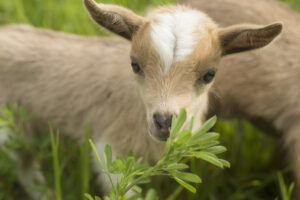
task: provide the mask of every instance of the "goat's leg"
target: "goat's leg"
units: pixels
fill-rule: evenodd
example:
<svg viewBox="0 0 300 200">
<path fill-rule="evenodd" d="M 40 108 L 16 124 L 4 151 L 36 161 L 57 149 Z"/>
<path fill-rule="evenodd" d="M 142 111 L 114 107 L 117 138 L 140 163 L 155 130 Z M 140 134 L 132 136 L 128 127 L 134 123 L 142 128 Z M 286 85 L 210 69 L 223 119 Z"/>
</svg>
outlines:
<svg viewBox="0 0 300 200">
<path fill-rule="evenodd" d="M 47 197 L 51 198 L 50 193 L 49 191 L 46 191 L 42 190 L 36 188 L 38 187 L 36 186 L 45 185 L 45 180 L 38 163 L 26 153 L 22 152 L 20 153 L 14 152 L 4 147 L 4 143 L 7 141 L 8 137 L 9 134 L 13 134 L 12 132 L 0 130 L 0 145 L 2 150 L 7 152 L 7 153 L 12 160 L 16 161 L 17 165 L 17 172 L 18 181 L 32 200 L 41 200 L 48 199 Z"/>
<path fill-rule="evenodd" d="M 108 176 L 104 173 L 103 173 L 100 165 L 93 151 L 92 153 L 92 162 L 94 171 L 97 173 L 98 177 L 97 176 L 97 181 L 98 185 L 101 185 L 101 189 L 102 189 L 105 195 L 109 195 L 112 189 L 111 181 L 110 180 Z M 97 152 L 100 158 L 100 159 L 104 166 L 103 166 L 105 169 L 106 171 L 107 169 L 104 157 L 104 149 L 106 144 L 108 144 L 108 142 L 104 139 L 106 138 L 101 138 L 94 141 L 93 141 Z M 118 176 L 113 174 L 111 174 L 112 182 L 114 185 L 117 184 L 118 178 Z M 114 154 L 113 156 L 113 160 L 115 158 Z"/>
<path fill-rule="evenodd" d="M 23 158 L 18 158 L 18 162 L 19 164 L 17 173 L 19 181 L 29 196 L 34 200 L 45 200 L 53 197 L 50 191 L 46 188 L 39 188 L 40 185 L 46 185 L 45 183 L 45 179 L 39 165 L 36 161 L 32 160 L 28 161 L 27 159 L 25 166 L 24 163 Z"/>
<path fill-rule="evenodd" d="M 291 166 L 292 164 L 295 181 L 294 195 L 296 200 L 300 200 L 300 124 L 299 122 L 296 126 L 292 126 L 289 130 L 285 136 L 285 144 L 288 150 L 289 158 L 288 156 L 290 162 Z"/>
</svg>

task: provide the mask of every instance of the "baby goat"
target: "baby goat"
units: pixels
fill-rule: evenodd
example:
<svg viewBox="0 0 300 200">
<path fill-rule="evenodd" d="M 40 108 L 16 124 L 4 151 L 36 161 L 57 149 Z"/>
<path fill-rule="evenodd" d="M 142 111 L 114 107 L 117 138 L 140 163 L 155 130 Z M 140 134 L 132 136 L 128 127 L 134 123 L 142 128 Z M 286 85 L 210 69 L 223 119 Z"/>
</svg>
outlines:
<svg viewBox="0 0 300 200">
<path fill-rule="evenodd" d="M 106 143 L 111 144 L 114 151 L 119 154 L 124 153 L 131 149 L 139 156 L 144 156 L 150 162 L 156 160 L 160 154 L 163 144 L 152 140 L 148 135 L 156 140 L 164 141 L 168 138 L 171 122 L 171 116 L 178 113 L 181 108 L 186 108 L 190 117 L 195 116 L 195 128 L 199 128 L 207 113 L 209 106 L 209 92 L 218 69 L 220 60 L 223 56 L 264 47 L 280 34 L 283 26 L 279 23 L 263 26 L 244 24 L 221 28 L 205 14 L 199 11 L 182 6 L 168 6 L 159 8 L 150 13 L 146 18 L 139 16 L 127 9 L 112 5 L 98 4 L 91 0 L 84 0 L 84 4 L 91 17 L 95 22 L 113 32 L 131 41 L 131 46 L 126 42 L 118 39 L 106 38 L 88 38 L 42 30 L 21 26 L 9 26 L 0 28 L 0 89 L 1 93 L 0 102 L 16 102 L 27 107 L 36 117 L 32 122 L 31 132 L 37 132 L 46 128 L 48 122 L 72 138 L 80 140 L 84 139 L 84 122 L 92 110 L 92 138 L 101 153 Z"/>
</svg>

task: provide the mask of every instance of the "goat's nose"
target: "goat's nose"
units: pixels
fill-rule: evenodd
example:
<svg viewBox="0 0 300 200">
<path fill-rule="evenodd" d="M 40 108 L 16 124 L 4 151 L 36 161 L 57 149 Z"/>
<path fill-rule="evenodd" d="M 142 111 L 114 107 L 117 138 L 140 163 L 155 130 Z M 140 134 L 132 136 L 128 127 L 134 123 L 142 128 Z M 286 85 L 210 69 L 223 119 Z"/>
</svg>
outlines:
<svg viewBox="0 0 300 200">
<path fill-rule="evenodd" d="M 169 134 L 171 126 L 172 119 L 172 115 L 168 114 L 163 114 L 155 113 L 154 115 L 153 113 L 153 118 L 156 128 L 160 131 L 164 138 L 165 137 L 169 137 Z"/>
</svg>

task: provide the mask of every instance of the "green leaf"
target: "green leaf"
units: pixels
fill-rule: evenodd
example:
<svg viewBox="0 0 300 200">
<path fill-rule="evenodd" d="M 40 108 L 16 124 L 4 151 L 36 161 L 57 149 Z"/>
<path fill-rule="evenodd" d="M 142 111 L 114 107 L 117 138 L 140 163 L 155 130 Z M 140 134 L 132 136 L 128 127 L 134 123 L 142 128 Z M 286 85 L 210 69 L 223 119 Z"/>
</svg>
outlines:
<svg viewBox="0 0 300 200">
<path fill-rule="evenodd" d="M 191 120 L 189 127 L 189 129 L 188 129 L 191 133 L 193 128 L 194 122 L 194 117 L 192 117 Z"/>
<path fill-rule="evenodd" d="M 217 145 L 220 143 L 216 140 L 212 140 L 214 141 L 210 141 L 200 142 L 198 143 L 199 147 L 202 147 L 199 149 L 206 149 Z"/>
<path fill-rule="evenodd" d="M 143 172 L 144 174 L 144 170 L 145 171 L 151 167 L 147 166 L 149 165 L 143 164 L 141 165 L 137 167 L 136 167 L 134 171 L 137 172 Z"/>
<path fill-rule="evenodd" d="M 85 193 L 84 196 L 87 200 L 94 200 L 92 196 L 89 194 Z"/>
<path fill-rule="evenodd" d="M 167 166 L 167 170 L 183 170 L 189 168 L 189 166 L 183 163 L 174 163 L 172 164 Z"/>
<path fill-rule="evenodd" d="M 185 143 L 191 136 L 191 132 L 188 130 L 184 130 L 180 132 L 176 138 L 176 143 L 181 144 Z"/>
<path fill-rule="evenodd" d="M 132 171 L 135 164 L 135 160 L 134 157 L 131 156 L 127 158 L 126 165 L 126 169 L 127 173 L 131 172 Z"/>
<path fill-rule="evenodd" d="M 173 148 L 172 146 L 171 148 L 172 140 L 169 138 L 166 143 L 165 146 L 165 150 L 164 151 L 161 159 L 162 159 L 169 156 L 170 153 L 172 152 Z"/>
<path fill-rule="evenodd" d="M 142 192 L 142 188 L 136 185 L 135 184 L 132 188 L 135 192 L 140 193 Z"/>
<path fill-rule="evenodd" d="M 291 199 L 292 194 L 295 184 L 293 183 L 295 182 L 291 183 L 288 189 L 288 198 Z"/>
<path fill-rule="evenodd" d="M 137 185 L 144 184 L 146 184 L 150 182 L 150 179 L 147 177 L 144 178 L 136 182 Z"/>
<path fill-rule="evenodd" d="M 216 116 L 213 117 L 208 120 L 194 133 L 192 138 L 196 138 L 210 130 L 215 124 L 217 120 Z"/>
<path fill-rule="evenodd" d="M 230 168 L 230 163 L 228 161 L 221 159 L 218 160 L 224 165 L 222 166 L 224 166 L 228 168 Z"/>
<path fill-rule="evenodd" d="M 109 169 L 112 162 L 112 151 L 111 146 L 107 144 L 104 149 L 104 157 L 107 168 Z"/>
<path fill-rule="evenodd" d="M 134 194 L 128 198 L 124 197 L 123 197 L 119 200 L 144 200 L 142 199 L 141 198 L 140 196 L 142 196 L 138 193 L 136 193 Z"/>
<path fill-rule="evenodd" d="M 117 159 L 113 161 L 109 167 L 109 172 L 115 174 L 121 174 L 122 172 L 125 168 L 125 166 L 121 160 Z"/>
<path fill-rule="evenodd" d="M 219 138 L 219 133 L 210 132 L 210 133 L 203 134 L 201 135 L 197 135 L 199 136 L 195 138 L 194 136 L 191 137 L 189 141 L 190 146 L 191 145 L 196 144 L 204 144 L 211 141 L 216 140 Z"/>
<path fill-rule="evenodd" d="M 178 178 L 184 181 L 186 181 L 196 183 L 201 183 L 201 180 L 199 176 L 195 174 L 186 172 L 180 172 L 178 171 L 174 173 L 173 176 Z"/>
<path fill-rule="evenodd" d="M 281 196 L 283 200 L 288 200 L 288 193 L 284 179 L 281 172 L 279 172 L 277 173 L 279 185 L 280 186 Z"/>
<path fill-rule="evenodd" d="M 178 183 L 191 192 L 194 193 L 196 192 L 196 189 L 191 185 L 187 183 L 182 180 L 181 180 L 178 178 L 174 177 L 174 178 Z"/>
<path fill-rule="evenodd" d="M 171 129 L 170 138 L 173 138 L 176 134 L 181 129 L 183 125 L 186 120 L 187 115 L 185 109 L 181 109 L 178 116 L 176 120 L 173 120 L 173 117 L 172 119 L 172 123 L 173 121 L 176 123 L 172 124 Z"/>
<path fill-rule="evenodd" d="M 95 196 L 95 200 L 101 200 L 101 198 L 97 196 Z"/>
<path fill-rule="evenodd" d="M 207 152 L 209 152 L 214 154 L 218 154 L 226 152 L 228 150 L 223 146 L 213 146 L 215 147 L 211 147 L 204 150 Z"/>
<path fill-rule="evenodd" d="M 192 154 L 199 159 L 205 160 L 206 161 L 221 168 L 223 168 L 223 165 L 221 161 L 219 161 L 219 160 L 214 154 L 206 152 L 196 152 Z"/>
<path fill-rule="evenodd" d="M 91 139 L 89 139 L 90 146 L 91 146 L 94 153 L 97 159 L 98 163 L 99 163 L 102 170 L 102 171 L 106 171 L 105 170 L 104 166 L 100 158 L 98 153 L 97 152 L 96 148 Z"/>
<path fill-rule="evenodd" d="M 176 124 L 177 119 L 176 115 L 174 115 L 172 116 L 172 120 L 171 129 L 172 127 L 173 126 Z"/>
<path fill-rule="evenodd" d="M 146 200 L 155 200 L 156 198 L 156 191 L 154 189 L 150 189 L 147 193 L 145 199 Z"/>
</svg>

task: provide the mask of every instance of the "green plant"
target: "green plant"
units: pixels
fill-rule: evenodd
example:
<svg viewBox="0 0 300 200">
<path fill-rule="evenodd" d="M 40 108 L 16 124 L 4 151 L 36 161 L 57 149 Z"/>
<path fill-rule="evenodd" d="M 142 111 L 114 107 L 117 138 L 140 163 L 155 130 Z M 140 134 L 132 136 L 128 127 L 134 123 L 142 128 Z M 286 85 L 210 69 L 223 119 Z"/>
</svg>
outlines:
<svg viewBox="0 0 300 200">
<path fill-rule="evenodd" d="M 0 108 L 0 134 L 7 134 L 7 139 L 0 146 L 0 200 L 30 199 L 23 191 L 24 189 L 30 193 L 43 193 L 47 199 L 54 199 L 73 200 L 76 196 L 76 199 L 84 199 L 83 194 L 87 192 L 94 192 L 90 185 L 91 181 L 90 168 L 90 146 L 88 142 L 88 138 L 90 134 L 90 124 L 88 120 L 85 131 L 87 140 L 81 144 L 76 143 L 71 140 L 53 133 L 52 129 L 38 135 L 34 135 L 29 142 L 27 135 L 31 132 L 25 132 L 24 128 L 28 125 L 28 120 L 34 118 L 25 108 L 16 104 L 11 105 L 7 104 Z M 16 187 L 18 180 L 17 172 L 19 168 L 18 160 L 15 159 L 20 154 L 25 155 L 41 167 L 41 172 L 45 179 L 45 181 L 34 180 L 34 184 L 27 188 L 22 188 Z M 75 185 L 74 182 L 81 183 Z M 74 168 L 73 166 L 79 166 Z"/>
<path fill-rule="evenodd" d="M 225 152 L 226 148 L 222 146 L 218 146 L 219 142 L 218 143 L 219 133 L 207 132 L 212 128 L 216 122 L 216 116 L 210 119 L 199 129 L 192 133 L 193 119 L 188 129 L 182 129 L 186 121 L 186 110 L 181 110 L 178 117 L 173 116 L 170 136 L 166 143 L 164 151 L 160 160 L 153 166 L 142 164 L 142 158 L 136 160 L 132 152 L 126 157 L 122 156 L 112 161 L 112 151 L 110 146 L 106 144 L 104 151 L 104 155 L 106 167 L 104 165 L 96 151 L 94 144 L 90 140 L 90 143 L 102 170 L 109 178 L 112 187 L 112 191 L 109 197 L 103 198 L 106 200 L 113 200 L 126 199 L 125 195 L 130 189 L 135 189 L 137 193 L 128 199 L 132 200 L 141 199 L 141 189 L 137 186 L 150 182 L 150 177 L 160 175 L 169 177 L 175 180 L 182 186 L 194 194 L 197 189 L 190 183 L 201 183 L 201 179 L 198 175 L 185 171 L 190 167 L 186 164 L 181 162 L 184 158 L 191 158 L 195 157 L 206 161 L 221 168 L 230 167 L 230 163 L 217 157 L 217 154 Z M 111 174 L 118 174 L 120 176 L 116 185 L 112 182 Z M 152 192 L 147 194 L 146 199 L 156 199 Z M 86 196 L 88 200 L 93 200 L 92 196 L 87 194 Z M 95 197 L 96 200 L 101 199 L 100 197 Z"/>
<path fill-rule="evenodd" d="M 281 193 L 281 199 L 284 200 L 290 200 L 292 195 L 292 192 L 294 188 L 294 183 L 291 183 L 288 187 L 285 183 L 283 176 L 281 172 L 278 172 L 277 174 L 279 186 Z"/>
</svg>

